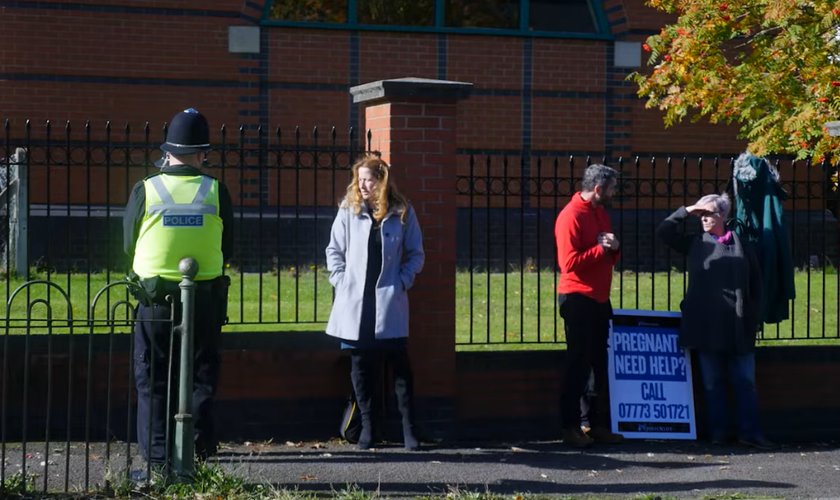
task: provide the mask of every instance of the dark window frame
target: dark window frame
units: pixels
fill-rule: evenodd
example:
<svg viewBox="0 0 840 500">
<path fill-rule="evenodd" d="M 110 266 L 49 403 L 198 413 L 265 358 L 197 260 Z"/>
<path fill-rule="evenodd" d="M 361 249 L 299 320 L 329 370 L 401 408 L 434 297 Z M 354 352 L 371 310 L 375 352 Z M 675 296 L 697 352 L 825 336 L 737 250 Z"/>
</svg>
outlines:
<svg viewBox="0 0 840 500">
<path fill-rule="evenodd" d="M 582 32 L 535 31 L 529 30 L 530 14 L 530 0 L 520 0 L 520 21 L 518 29 L 471 28 L 445 26 L 445 0 L 436 0 L 435 11 L 435 26 L 370 25 L 358 23 L 357 16 L 357 0 L 348 0 L 348 23 L 331 23 L 300 21 L 283 21 L 273 20 L 269 17 L 273 1 L 267 1 L 261 26 L 277 26 L 301 28 L 415 33 L 461 34 L 528 37 L 541 38 L 563 38 L 605 40 L 613 40 L 608 21 L 602 6 L 598 0 L 587 0 L 593 15 L 593 23 L 597 32 L 588 33 Z"/>
</svg>

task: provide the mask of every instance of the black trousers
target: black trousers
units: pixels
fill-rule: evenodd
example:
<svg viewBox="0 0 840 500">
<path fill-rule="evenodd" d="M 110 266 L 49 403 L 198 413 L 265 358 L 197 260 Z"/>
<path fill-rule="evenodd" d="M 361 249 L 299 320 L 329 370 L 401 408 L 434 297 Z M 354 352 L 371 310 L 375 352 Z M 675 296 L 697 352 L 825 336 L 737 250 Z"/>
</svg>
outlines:
<svg viewBox="0 0 840 500">
<path fill-rule="evenodd" d="M 387 379 L 386 370 L 389 366 L 392 371 L 394 382 L 394 389 L 397 399 L 398 406 L 404 418 L 411 418 L 411 408 L 413 397 L 413 375 L 410 360 L 406 346 L 405 339 L 392 339 L 378 342 L 389 343 L 380 348 L 360 349 L 353 350 L 351 356 L 351 380 L 361 415 L 367 415 L 375 427 L 381 425 L 384 414 L 383 400 L 384 395 L 382 391 Z"/>
<path fill-rule="evenodd" d="M 567 345 L 567 359 L 562 393 L 560 399 L 560 408 L 563 429 L 579 427 L 581 423 L 581 397 L 586 395 L 590 374 L 594 377 L 594 387 L 595 397 L 589 408 L 589 423 L 591 427 L 610 427 L 607 347 L 609 332 L 609 322 L 612 316 L 612 308 L 610 302 L 602 303 L 578 293 L 558 295 L 559 311 L 564 320 Z"/>
<path fill-rule="evenodd" d="M 134 334 L 134 373 L 138 396 L 137 432 L 139 449 L 144 459 L 153 465 L 164 465 L 169 457 L 165 438 L 167 419 L 170 426 L 170 447 L 174 430 L 174 415 L 177 411 L 178 395 L 178 377 L 180 353 L 180 337 L 176 335 L 173 340 L 172 325 L 170 321 L 171 307 L 165 304 L 155 304 L 150 306 L 139 304 L 136 315 L 137 321 Z M 212 409 L 218 381 L 220 364 L 219 345 L 225 309 L 216 293 L 197 291 L 196 296 L 194 329 L 193 418 L 195 433 L 195 449 L 197 457 L 205 457 L 215 453 L 218 443 L 215 436 Z M 176 296 L 174 325 L 181 323 L 181 310 L 180 297 Z M 171 366 L 172 382 L 170 397 L 170 408 L 165 407 Z M 172 350 L 172 359 L 170 364 L 170 346 Z"/>
</svg>

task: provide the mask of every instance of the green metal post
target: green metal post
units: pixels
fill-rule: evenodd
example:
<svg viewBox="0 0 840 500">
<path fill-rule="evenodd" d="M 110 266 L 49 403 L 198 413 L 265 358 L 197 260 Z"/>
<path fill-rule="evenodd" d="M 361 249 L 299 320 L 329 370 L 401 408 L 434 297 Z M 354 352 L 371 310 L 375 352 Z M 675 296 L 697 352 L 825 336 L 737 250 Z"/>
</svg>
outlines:
<svg viewBox="0 0 840 500">
<path fill-rule="evenodd" d="M 182 313 L 181 324 L 176 328 L 181 337 L 181 346 L 179 380 L 179 403 L 178 412 L 175 417 L 175 436 L 173 454 L 173 473 L 183 480 L 191 478 L 194 474 L 194 426 L 192 413 L 193 409 L 193 349 L 195 292 L 196 284 L 194 280 L 198 270 L 198 262 L 192 258 L 183 258 L 179 264 L 179 271 L 183 278 L 179 285 L 181 291 Z"/>
</svg>

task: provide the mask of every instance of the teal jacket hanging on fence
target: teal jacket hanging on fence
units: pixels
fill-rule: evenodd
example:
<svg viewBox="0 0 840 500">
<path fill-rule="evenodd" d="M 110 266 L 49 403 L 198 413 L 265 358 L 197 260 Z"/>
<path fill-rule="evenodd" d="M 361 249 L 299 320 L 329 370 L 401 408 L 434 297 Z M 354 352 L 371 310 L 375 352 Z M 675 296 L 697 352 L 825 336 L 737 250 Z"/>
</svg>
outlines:
<svg viewBox="0 0 840 500">
<path fill-rule="evenodd" d="M 789 235 L 782 203 L 788 196 L 779 183 L 779 174 L 765 159 L 756 157 L 748 153 L 744 153 L 736 160 L 733 173 L 737 225 L 736 233 L 744 239 L 754 243 L 759 251 L 764 287 L 762 313 L 763 322 L 770 324 L 779 323 L 789 318 L 789 301 L 795 298 L 795 288 Z"/>
</svg>

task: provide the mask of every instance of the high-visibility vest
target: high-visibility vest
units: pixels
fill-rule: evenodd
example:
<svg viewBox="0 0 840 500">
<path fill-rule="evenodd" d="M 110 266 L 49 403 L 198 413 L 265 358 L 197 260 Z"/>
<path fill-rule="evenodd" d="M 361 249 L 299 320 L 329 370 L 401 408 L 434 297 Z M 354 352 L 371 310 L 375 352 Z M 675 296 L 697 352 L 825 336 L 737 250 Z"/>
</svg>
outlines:
<svg viewBox="0 0 840 500">
<path fill-rule="evenodd" d="M 159 277 L 173 281 L 181 281 L 182 277 L 178 270 L 180 260 L 186 257 L 193 257 L 198 263 L 197 281 L 213 279 L 222 275 L 223 269 L 222 239 L 223 223 L 219 213 L 219 185 L 217 180 L 208 176 L 184 176 L 157 174 L 144 180 L 146 198 L 145 213 L 136 243 L 133 265 L 134 272 L 141 278 Z"/>
</svg>

